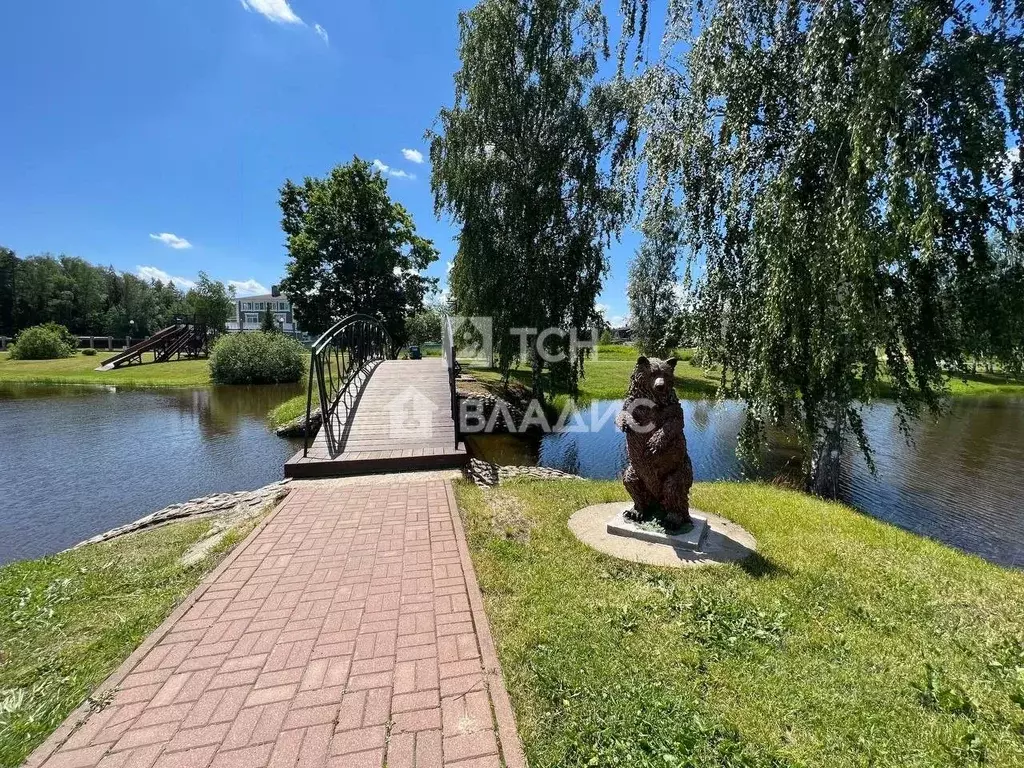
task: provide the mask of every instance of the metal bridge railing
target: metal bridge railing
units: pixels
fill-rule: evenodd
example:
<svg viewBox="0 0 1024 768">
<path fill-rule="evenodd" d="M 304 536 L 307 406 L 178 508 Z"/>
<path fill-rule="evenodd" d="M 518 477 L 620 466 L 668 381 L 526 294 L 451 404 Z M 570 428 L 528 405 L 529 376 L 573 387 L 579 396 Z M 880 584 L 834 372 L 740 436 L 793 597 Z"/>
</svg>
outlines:
<svg viewBox="0 0 1024 768">
<path fill-rule="evenodd" d="M 387 330 L 380 321 L 367 315 L 355 314 L 341 320 L 319 337 L 312 347 L 308 383 L 304 447 L 303 456 L 308 456 L 312 432 L 311 425 L 313 390 L 315 385 L 319 397 L 322 426 L 331 454 L 337 453 L 339 441 L 338 426 L 334 418 L 339 405 L 347 400 L 353 381 L 373 363 L 388 359 L 394 355 L 392 340 Z"/>
<path fill-rule="evenodd" d="M 456 358 L 456 350 L 454 346 L 452 320 L 450 316 L 444 316 L 442 320 L 442 342 L 444 363 L 447 369 L 449 381 L 451 414 L 454 426 L 454 436 L 455 446 L 458 447 L 459 439 L 459 419 L 456 389 L 456 380 L 459 370 L 459 364 Z"/>
</svg>

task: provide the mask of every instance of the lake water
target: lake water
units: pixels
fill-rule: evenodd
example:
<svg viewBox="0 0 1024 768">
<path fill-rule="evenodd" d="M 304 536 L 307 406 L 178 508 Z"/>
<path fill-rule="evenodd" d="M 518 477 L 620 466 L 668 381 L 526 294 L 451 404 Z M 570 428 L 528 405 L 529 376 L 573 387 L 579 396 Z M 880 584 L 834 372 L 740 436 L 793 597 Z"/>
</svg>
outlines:
<svg viewBox="0 0 1024 768">
<path fill-rule="evenodd" d="M 4 491 L 0 509 L 0 563 L 52 553 L 176 502 L 216 492 L 254 489 L 283 478 L 283 464 L 302 444 L 276 437 L 266 424 L 267 411 L 302 390 L 297 386 L 217 387 L 206 389 L 137 389 L 24 385 L 0 385 L 0 486 Z"/>
<path fill-rule="evenodd" d="M 277 438 L 264 421 L 271 408 L 302 390 L 296 386 L 140 390 L 112 388 L 0 385 L 0 564 L 55 552 L 173 503 L 216 492 L 253 489 L 282 478 L 284 461 L 301 447 L 301 442 Z M 898 430 L 892 404 L 881 403 L 865 413 L 865 424 L 875 450 L 877 476 L 871 476 L 856 450 L 848 452 L 843 463 L 842 498 L 862 511 L 1005 565 L 1024 566 L 1024 398 L 958 399 L 938 422 L 924 421 L 916 426 L 914 444 L 908 447 Z M 567 432 L 536 439 L 496 436 L 470 441 L 474 454 L 502 463 L 539 464 L 594 478 L 619 478 L 626 463 L 623 437 L 610 418 L 597 432 Z M 739 402 L 684 401 L 687 440 L 697 480 L 793 475 L 800 461 L 794 452 L 778 446 L 769 454 L 765 471 L 742 467 L 734 452 L 744 414 Z M 596 402 L 597 415 L 615 415 L 619 401 Z M 586 409 L 571 424 L 587 426 L 593 413 Z"/>
<path fill-rule="evenodd" d="M 938 421 L 923 419 L 913 429 L 913 442 L 909 447 L 899 429 L 892 403 L 880 403 L 865 411 L 865 426 L 874 450 L 876 473 L 873 477 L 855 446 L 847 451 L 842 464 L 841 498 L 864 512 L 1007 566 L 1024 567 L 1024 398 L 956 399 Z M 620 478 L 626 464 L 624 436 L 609 418 L 597 431 L 566 432 L 535 439 L 501 436 L 471 439 L 473 452 L 482 458 L 509 464 L 539 464 L 591 478 Z M 683 401 L 687 442 L 697 480 L 737 479 L 752 476 L 767 478 L 799 475 L 799 459 L 793 450 L 777 446 L 768 454 L 764 471 L 742 466 L 734 452 L 744 413 L 740 402 Z M 569 424 L 585 427 L 605 413 L 617 411 L 621 401 L 602 401 L 577 415 Z"/>
</svg>

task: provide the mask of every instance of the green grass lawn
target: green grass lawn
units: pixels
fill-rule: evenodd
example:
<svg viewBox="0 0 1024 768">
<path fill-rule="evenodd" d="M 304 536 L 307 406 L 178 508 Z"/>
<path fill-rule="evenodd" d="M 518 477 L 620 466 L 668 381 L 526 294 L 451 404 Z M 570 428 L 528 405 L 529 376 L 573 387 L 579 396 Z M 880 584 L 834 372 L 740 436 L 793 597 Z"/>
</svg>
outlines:
<svg viewBox="0 0 1024 768">
<path fill-rule="evenodd" d="M 951 395 L 956 396 L 1019 395 L 1024 395 L 1024 382 L 996 373 L 980 373 L 976 374 L 964 374 L 960 376 L 954 376 L 949 379 L 949 386 Z"/>
<path fill-rule="evenodd" d="M 694 487 L 693 504 L 741 523 L 759 540 L 760 552 L 745 563 L 696 569 L 666 569 L 623 562 L 593 551 L 577 541 L 566 526 L 571 513 L 589 504 L 627 498 L 619 483 L 518 481 L 487 492 L 462 481 L 455 489 L 530 766 L 916 766 L 1024 766 L 1024 574 L 1004 569 L 864 516 L 848 507 L 762 484 L 702 483 Z"/>
<path fill-rule="evenodd" d="M 594 357 L 585 361 L 584 374 L 580 384 L 580 401 L 615 399 L 623 399 L 638 355 L 634 347 L 620 345 L 600 345 Z M 690 362 L 691 350 L 681 350 L 675 371 L 677 392 L 681 395 L 690 397 L 713 396 L 717 391 L 719 379 L 715 372 L 706 372 Z M 501 381 L 500 373 L 495 369 L 469 365 L 465 370 L 483 383 L 494 386 Z M 533 376 L 527 364 L 522 364 L 511 372 L 510 379 L 525 388 L 530 388 Z M 560 398 L 555 397 L 555 405 L 561 407 Z"/>
<path fill-rule="evenodd" d="M 308 393 L 304 390 L 303 393 L 287 400 L 276 407 L 268 415 L 268 422 L 272 428 L 276 428 L 301 416 L 305 417 Z M 319 403 L 319 393 L 314 386 L 312 397 L 312 405 L 315 409 Z"/>
<path fill-rule="evenodd" d="M 209 361 L 205 359 L 173 361 L 162 363 L 153 363 L 151 354 L 144 354 L 144 364 L 103 372 L 93 370 L 114 353 L 101 352 L 94 356 L 86 356 L 79 352 L 68 358 L 52 360 L 12 360 L 7 352 L 0 353 L 0 383 L 5 381 L 29 383 L 66 384 L 107 384 L 144 387 L 160 387 L 167 386 L 196 387 L 210 385 Z"/>
<path fill-rule="evenodd" d="M 209 520 L 171 525 L 35 561 L 16 562 L 0 568 L 0 767 L 16 767 L 87 697 L 196 586 L 201 579 L 252 526 L 232 533 L 212 554 L 190 568 L 179 565 L 178 558 L 210 529 Z"/>
<path fill-rule="evenodd" d="M 634 347 L 627 345 L 600 345 L 594 358 L 584 363 L 584 377 L 580 382 L 580 400 L 585 401 L 596 399 L 623 399 L 638 353 Z M 952 375 L 948 381 L 950 394 L 954 396 L 1024 395 L 1024 382 L 995 373 L 991 373 Z M 713 396 L 717 393 L 720 380 L 720 370 L 705 371 L 691 362 L 693 349 L 683 349 L 676 352 L 679 362 L 676 367 L 676 389 L 680 396 L 694 398 Z M 496 369 L 476 366 L 471 362 L 464 362 L 468 372 L 493 389 L 501 382 L 501 375 Z M 510 380 L 527 389 L 531 388 L 532 374 L 527 364 L 522 364 L 511 372 Z M 561 407 L 563 398 L 556 395 L 555 405 Z M 887 393 L 883 385 L 882 397 Z"/>
</svg>

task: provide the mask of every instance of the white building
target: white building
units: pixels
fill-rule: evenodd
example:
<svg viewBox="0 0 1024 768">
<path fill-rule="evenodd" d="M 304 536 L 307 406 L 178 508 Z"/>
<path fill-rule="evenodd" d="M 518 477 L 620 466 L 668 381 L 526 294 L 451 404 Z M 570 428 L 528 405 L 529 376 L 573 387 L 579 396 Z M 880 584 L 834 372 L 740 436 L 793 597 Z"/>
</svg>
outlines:
<svg viewBox="0 0 1024 768">
<path fill-rule="evenodd" d="M 264 315 L 269 309 L 273 314 L 278 327 L 285 332 L 299 335 L 301 331 L 295 321 L 290 301 L 278 290 L 277 286 L 273 286 L 271 294 L 240 297 L 234 300 L 235 313 L 233 318 L 229 319 L 226 325 L 228 331 L 236 332 L 240 330 L 260 330 Z"/>
</svg>

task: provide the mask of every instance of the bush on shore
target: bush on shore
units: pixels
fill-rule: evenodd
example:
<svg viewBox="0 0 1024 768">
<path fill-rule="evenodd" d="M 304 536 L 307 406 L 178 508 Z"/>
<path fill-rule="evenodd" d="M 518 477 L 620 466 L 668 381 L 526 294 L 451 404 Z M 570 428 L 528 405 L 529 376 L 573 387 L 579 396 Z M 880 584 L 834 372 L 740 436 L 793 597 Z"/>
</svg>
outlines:
<svg viewBox="0 0 1024 768">
<path fill-rule="evenodd" d="M 302 377 L 307 363 L 308 351 L 302 344 L 290 337 L 280 333 L 251 332 L 223 336 L 214 346 L 210 359 L 211 378 L 217 384 L 265 384 L 298 382 Z"/>
<path fill-rule="evenodd" d="M 58 359 L 70 357 L 77 347 L 78 339 L 65 327 L 52 322 L 25 329 L 19 333 L 10 349 L 10 355 L 11 359 L 32 360 Z"/>
</svg>

